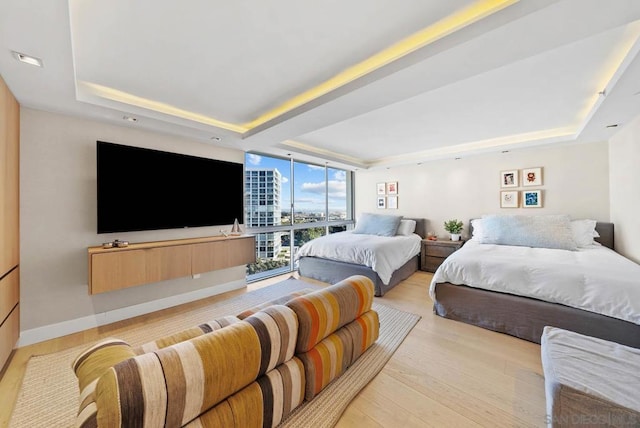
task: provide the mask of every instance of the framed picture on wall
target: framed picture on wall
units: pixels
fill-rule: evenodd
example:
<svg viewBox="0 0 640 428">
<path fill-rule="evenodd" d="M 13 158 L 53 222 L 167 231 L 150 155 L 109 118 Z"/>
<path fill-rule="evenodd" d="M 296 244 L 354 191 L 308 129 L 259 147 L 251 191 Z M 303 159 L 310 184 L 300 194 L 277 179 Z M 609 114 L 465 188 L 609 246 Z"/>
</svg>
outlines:
<svg viewBox="0 0 640 428">
<path fill-rule="evenodd" d="M 376 187 L 377 191 L 377 195 L 385 195 L 386 191 L 386 183 L 377 183 Z"/>
<path fill-rule="evenodd" d="M 501 187 L 503 188 L 518 187 L 519 185 L 518 174 L 518 170 L 510 170 L 506 171 L 502 171 L 500 174 L 501 180 Z"/>
<path fill-rule="evenodd" d="M 533 168 L 522 169 L 522 186 L 540 186 L 543 184 L 542 179 L 542 167 L 537 167 Z"/>
<path fill-rule="evenodd" d="M 500 191 L 500 208 L 518 208 L 519 204 L 519 191 Z"/>
<path fill-rule="evenodd" d="M 391 195 L 397 195 L 398 193 L 398 183 L 396 182 L 391 182 L 387 183 L 387 193 Z"/>
<path fill-rule="evenodd" d="M 525 190 L 527 191 L 522 191 L 522 195 L 523 205 L 524 208 L 537 208 L 542 207 L 542 190 Z"/>
<path fill-rule="evenodd" d="M 398 209 L 398 196 L 388 196 L 387 199 L 387 209 Z"/>
<path fill-rule="evenodd" d="M 377 200 L 377 208 L 380 209 L 385 209 L 386 207 L 386 198 L 384 197 L 378 197 Z"/>
</svg>

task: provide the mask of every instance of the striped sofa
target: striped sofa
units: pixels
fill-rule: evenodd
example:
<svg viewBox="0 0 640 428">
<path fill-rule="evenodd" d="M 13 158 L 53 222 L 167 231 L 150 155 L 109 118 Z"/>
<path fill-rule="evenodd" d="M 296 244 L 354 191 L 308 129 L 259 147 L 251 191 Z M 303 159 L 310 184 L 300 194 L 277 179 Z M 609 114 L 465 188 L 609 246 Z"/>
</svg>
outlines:
<svg viewBox="0 0 640 428">
<path fill-rule="evenodd" d="M 277 425 L 293 410 L 305 400 L 310 400 L 332 381 L 339 376 L 377 339 L 379 324 L 377 313 L 371 309 L 374 290 L 372 281 L 363 276 L 354 276 L 332 286 L 304 294 L 300 292 L 266 303 L 237 315 L 224 317 L 145 344 L 135 348 L 121 340 L 112 338 L 99 342 L 80 353 L 73 363 L 80 390 L 80 404 L 76 423 L 78 427 L 144 426 L 149 427 L 272 427 Z"/>
</svg>

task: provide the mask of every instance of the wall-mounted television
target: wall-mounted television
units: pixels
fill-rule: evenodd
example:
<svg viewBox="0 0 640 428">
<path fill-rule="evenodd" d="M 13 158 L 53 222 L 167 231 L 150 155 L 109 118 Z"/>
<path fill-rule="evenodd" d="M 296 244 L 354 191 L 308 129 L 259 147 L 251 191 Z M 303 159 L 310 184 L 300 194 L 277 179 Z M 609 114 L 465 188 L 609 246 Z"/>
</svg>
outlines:
<svg viewBox="0 0 640 428">
<path fill-rule="evenodd" d="M 243 221 L 243 164 L 129 146 L 101 141 L 97 141 L 97 233 L 103 233 L 169 229 L 233 224 L 234 220 Z"/>
</svg>

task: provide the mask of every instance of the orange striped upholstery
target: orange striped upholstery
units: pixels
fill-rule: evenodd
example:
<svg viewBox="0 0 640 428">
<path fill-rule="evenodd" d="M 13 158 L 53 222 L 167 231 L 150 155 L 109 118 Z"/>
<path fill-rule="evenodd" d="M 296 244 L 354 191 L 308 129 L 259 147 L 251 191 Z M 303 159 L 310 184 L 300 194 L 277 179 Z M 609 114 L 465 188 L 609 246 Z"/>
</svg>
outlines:
<svg viewBox="0 0 640 428">
<path fill-rule="evenodd" d="M 327 337 L 310 350 L 297 356 L 302 360 L 305 369 L 306 387 L 305 400 L 311 400 L 333 380 L 338 377 L 354 362 L 377 340 L 379 333 L 379 321 L 377 312 L 369 311 L 363 315 Z"/>
<path fill-rule="evenodd" d="M 301 404 L 304 398 L 304 370 L 301 361 L 295 357 L 289 361 L 279 366 L 238 392 L 206 412 L 186 426 L 190 428 L 211 427 L 226 427 L 249 428 L 275 427 L 294 409 Z"/>
<path fill-rule="evenodd" d="M 244 319 L 253 314 L 270 306 L 275 305 L 283 305 L 294 298 L 300 296 L 307 294 L 315 290 L 311 288 L 307 288 L 302 290 L 292 292 L 286 295 L 279 298 L 268 301 L 248 309 L 237 315 L 240 320 Z"/>
<path fill-rule="evenodd" d="M 325 338 L 343 326 L 351 322 L 371 309 L 374 293 L 374 286 L 371 280 L 365 276 L 355 275 L 329 287 L 295 298 L 285 304 L 297 314 L 299 322 L 298 337 L 296 347 L 296 353 L 303 353 L 308 351 Z"/>
</svg>

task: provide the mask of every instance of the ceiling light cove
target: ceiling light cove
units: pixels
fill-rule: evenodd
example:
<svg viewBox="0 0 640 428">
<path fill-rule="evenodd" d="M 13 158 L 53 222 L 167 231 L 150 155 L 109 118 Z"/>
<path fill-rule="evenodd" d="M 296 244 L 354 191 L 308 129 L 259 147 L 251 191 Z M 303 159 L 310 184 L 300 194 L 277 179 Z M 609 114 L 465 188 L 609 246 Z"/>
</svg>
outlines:
<svg viewBox="0 0 640 428">
<path fill-rule="evenodd" d="M 480 0 L 444 18 L 408 37 L 394 44 L 361 62 L 337 74 L 328 80 L 290 99 L 272 110 L 265 113 L 251 122 L 243 125 L 250 130 L 257 127 L 290 111 L 322 96 L 405 56 L 471 24 L 511 5 L 520 0 Z"/>
<path fill-rule="evenodd" d="M 579 112 L 580 124 L 577 128 L 576 134 L 580 134 L 598 109 L 608 94 L 612 89 L 630 64 L 635 58 L 640 50 L 640 21 L 628 25 L 626 30 L 624 40 L 612 51 L 609 59 L 604 66 L 599 79 L 602 90 L 592 96 L 587 102 L 583 111 Z"/>
<path fill-rule="evenodd" d="M 79 92 L 84 92 L 97 97 L 106 99 L 169 115 L 184 119 L 232 131 L 242 134 L 247 131 L 247 128 L 234 124 L 217 120 L 204 115 L 192 112 L 172 106 L 168 104 L 143 98 L 129 93 L 90 82 L 83 81 L 79 81 L 77 85 Z"/>
<path fill-rule="evenodd" d="M 326 81 L 299 94 L 282 103 L 278 106 L 260 115 L 252 121 L 242 124 L 226 122 L 212 117 L 179 108 L 172 105 L 138 96 L 121 90 L 88 81 L 77 80 L 79 100 L 84 92 L 91 96 L 126 104 L 152 111 L 244 134 L 295 109 L 300 107 L 404 57 L 409 54 L 435 42 L 515 3 L 520 0 L 478 0 L 450 14 L 417 32 L 397 42 L 368 58 L 334 75 Z"/>
<path fill-rule="evenodd" d="M 424 161 L 434 160 L 446 158 L 453 156 L 458 157 L 462 154 L 474 154 L 494 150 L 501 147 L 510 147 L 514 146 L 523 147 L 545 144 L 556 142 L 568 141 L 575 138 L 575 127 L 566 127 L 532 132 L 466 143 L 450 146 L 446 146 L 414 153 L 383 158 L 372 161 L 366 164 L 369 168 L 380 167 L 390 165 L 400 165 L 413 163 L 417 159 Z M 509 151 L 505 149 L 501 152 Z"/>
<path fill-rule="evenodd" d="M 347 165 L 364 167 L 368 166 L 363 161 L 357 158 L 316 147 L 296 141 L 290 140 L 286 140 L 278 145 L 284 148 L 294 148 L 298 153 L 302 153 L 314 156 L 318 156 L 323 159 L 329 159 L 345 163 Z"/>
</svg>

